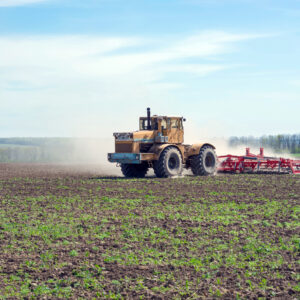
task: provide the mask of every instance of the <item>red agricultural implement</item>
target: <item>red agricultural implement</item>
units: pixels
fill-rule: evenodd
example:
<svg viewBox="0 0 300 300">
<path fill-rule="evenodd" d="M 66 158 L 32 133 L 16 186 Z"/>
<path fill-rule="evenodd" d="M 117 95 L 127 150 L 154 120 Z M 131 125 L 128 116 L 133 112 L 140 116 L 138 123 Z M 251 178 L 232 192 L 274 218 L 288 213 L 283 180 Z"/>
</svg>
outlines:
<svg viewBox="0 0 300 300">
<path fill-rule="evenodd" d="M 244 173 L 248 172 L 267 173 L 274 173 L 272 172 L 285 173 L 300 174 L 300 160 L 295 160 L 283 158 L 271 157 L 264 156 L 264 149 L 260 147 L 260 153 L 257 155 L 250 153 L 250 148 L 246 148 L 246 154 L 243 156 L 232 155 L 228 155 L 218 156 L 219 163 L 218 168 L 218 172 Z"/>
</svg>

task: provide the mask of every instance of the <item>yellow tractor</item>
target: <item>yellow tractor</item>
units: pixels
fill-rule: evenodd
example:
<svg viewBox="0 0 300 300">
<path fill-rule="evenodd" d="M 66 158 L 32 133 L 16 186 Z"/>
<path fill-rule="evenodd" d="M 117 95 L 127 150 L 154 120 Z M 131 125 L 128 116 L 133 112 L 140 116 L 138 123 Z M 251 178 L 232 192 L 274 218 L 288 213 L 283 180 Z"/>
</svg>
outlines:
<svg viewBox="0 0 300 300">
<path fill-rule="evenodd" d="M 194 175 L 200 175 L 205 176 L 215 174 L 217 167 L 217 157 L 214 151 L 215 147 L 208 143 L 203 143 L 188 145 L 183 144 L 184 136 L 183 121 L 186 120 L 182 117 L 175 117 L 151 115 L 150 108 L 147 108 L 147 117 L 140 117 L 139 122 L 139 130 L 134 132 L 114 133 L 115 141 L 115 153 L 108 153 L 108 160 L 119 164 L 125 177 L 136 177 L 140 178 L 144 177 L 150 168 L 154 168 L 154 172 L 157 177 L 165 177 L 180 176 L 184 168 L 191 169 Z"/>
</svg>

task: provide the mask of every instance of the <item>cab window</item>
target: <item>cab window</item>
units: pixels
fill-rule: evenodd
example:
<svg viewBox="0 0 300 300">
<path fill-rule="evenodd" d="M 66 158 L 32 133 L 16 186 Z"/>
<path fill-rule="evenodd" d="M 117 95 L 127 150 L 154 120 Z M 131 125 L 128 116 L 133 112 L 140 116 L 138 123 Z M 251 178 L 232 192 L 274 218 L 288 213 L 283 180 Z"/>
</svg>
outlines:
<svg viewBox="0 0 300 300">
<path fill-rule="evenodd" d="M 147 120 L 145 119 L 140 119 L 140 127 L 139 125 L 140 130 L 147 130 Z"/>
<path fill-rule="evenodd" d="M 167 129 L 167 124 L 166 119 L 162 119 L 161 122 L 161 124 L 162 130 Z"/>
<path fill-rule="evenodd" d="M 145 117 L 145 119 L 140 119 L 139 131 L 140 130 L 148 130 L 147 124 L 148 126 L 148 121 Z M 158 124 L 157 119 L 151 119 L 151 130 L 157 130 L 158 128 Z"/>
<path fill-rule="evenodd" d="M 152 119 L 151 122 L 151 126 L 152 130 L 158 130 L 158 120 L 156 119 Z"/>
<path fill-rule="evenodd" d="M 179 128 L 178 119 L 172 119 L 171 122 L 171 128 L 179 129 L 177 128 Z"/>
<path fill-rule="evenodd" d="M 183 130 L 183 124 L 182 119 L 179 119 L 178 121 L 179 129 L 182 130 Z"/>
<path fill-rule="evenodd" d="M 167 129 L 170 129 L 171 127 L 171 119 L 169 118 L 167 118 Z"/>
</svg>

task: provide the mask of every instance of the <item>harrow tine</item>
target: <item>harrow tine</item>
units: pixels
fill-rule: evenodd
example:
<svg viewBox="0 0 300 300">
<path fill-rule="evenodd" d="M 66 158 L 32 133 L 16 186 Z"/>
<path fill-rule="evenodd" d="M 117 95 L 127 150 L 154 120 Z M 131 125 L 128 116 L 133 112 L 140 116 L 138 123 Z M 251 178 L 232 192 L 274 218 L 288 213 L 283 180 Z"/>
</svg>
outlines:
<svg viewBox="0 0 300 300">
<path fill-rule="evenodd" d="M 231 154 L 226 155 L 218 156 L 219 162 L 218 172 L 222 172 L 243 173 L 248 171 L 253 172 L 264 172 L 271 173 L 275 172 L 280 173 L 289 172 L 293 174 L 300 174 L 300 160 L 286 159 L 285 158 L 269 157 L 264 156 L 264 149 L 260 147 L 260 153 L 257 155 L 251 153 L 250 148 L 246 148 L 246 156 L 229 155 Z"/>
</svg>

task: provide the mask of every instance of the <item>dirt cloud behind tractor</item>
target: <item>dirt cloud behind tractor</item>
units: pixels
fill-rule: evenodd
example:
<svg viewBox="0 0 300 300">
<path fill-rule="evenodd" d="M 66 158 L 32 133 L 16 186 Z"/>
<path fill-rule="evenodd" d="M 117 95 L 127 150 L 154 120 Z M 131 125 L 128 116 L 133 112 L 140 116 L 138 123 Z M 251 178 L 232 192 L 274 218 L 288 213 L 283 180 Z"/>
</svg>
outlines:
<svg viewBox="0 0 300 300">
<path fill-rule="evenodd" d="M 120 169 L 108 163 L 106 158 L 107 156 L 107 152 L 113 150 L 113 144 L 111 139 L 99 138 L 0 138 L 0 163 L 19 163 L 26 164 L 39 163 L 52 165 L 51 171 L 56 165 L 58 169 L 65 166 L 75 168 L 84 169 L 100 175 L 108 175 L 112 176 L 121 175 Z"/>
<path fill-rule="evenodd" d="M 88 169 L 95 170 L 99 175 L 114 176 L 118 176 L 122 175 L 120 169 L 114 165 L 110 164 L 107 160 L 107 153 L 113 149 L 113 144 L 111 140 L 112 139 L 102 138 L 95 139 L 91 138 L 83 138 L 79 139 L 75 139 L 73 142 L 74 156 L 73 162 L 84 165 L 84 167 Z"/>
</svg>

